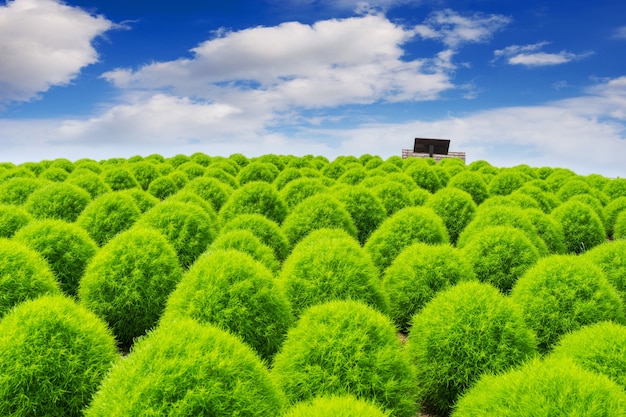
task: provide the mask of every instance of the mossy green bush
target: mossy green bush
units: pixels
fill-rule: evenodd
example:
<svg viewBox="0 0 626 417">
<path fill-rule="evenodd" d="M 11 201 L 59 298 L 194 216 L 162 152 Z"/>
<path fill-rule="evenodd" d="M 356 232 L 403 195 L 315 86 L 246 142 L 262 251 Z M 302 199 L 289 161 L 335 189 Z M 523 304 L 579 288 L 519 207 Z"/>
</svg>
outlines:
<svg viewBox="0 0 626 417">
<path fill-rule="evenodd" d="M 439 190 L 426 201 L 425 206 L 433 209 L 437 215 L 441 217 L 447 229 L 451 243 L 455 244 L 461 232 L 474 217 L 476 212 L 476 205 L 469 193 L 453 187 L 446 187 Z"/>
<path fill-rule="evenodd" d="M 616 221 L 617 217 L 621 212 L 626 210 L 626 197 L 619 197 L 609 202 L 605 207 L 605 229 L 608 238 L 613 237 L 615 221 Z"/>
<path fill-rule="evenodd" d="M 432 166 L 424 163 L 412 163 L 406 167 L 404 172 L 411 177 L 418 186 L 425 189 L 431 193 L 434 193 L 438 190 L 443 187 L 441 180 L 436 171 Z"/>
<path fill-rule="evenodd" d="M 621 197 L 626 197 L 626 178 L 615 178 L 607 182 L 603 189 L 604 193 L 608 195 L 612 200 Z"/>
<path fill-rule="evenodd" d="M 520 188 L 525 183 L 526 179 L 523 174 L 510 169 L 501 171 L 490 180 L 488 186 L 488 191 L 491 196 L 498 195 L 505 196 Z"/>
<path fill-rule="evenodd" d="M 65 158 L 58 158 L 54 160 L 51 163 L 49 168 L 62 169 L 68 173 L 72 173 L 75 168 L 75 165 L 69 160 Z"/>
<path fill-rule="evenodd" d="M 271 184 L 261 181 L 255 181 L 246 184 L 235 190 L 219 212 L 222 225 L 235 217 L 242 214 L 261 214 L 281 225 L 288 212 L 287 206 L 275 187 Z"/>
<path fill-rule="evenodd" d="M 569 198 L 568 202 L 574 201 L 581 202 L 587 205 L 592 208 L 594 212 L 598 215 L 603 225 L 605 224 L 606 220 L 603 203 L 597 198 L 589 194 L 579 194 L 581 195 L 576 195 Z"/>
<path fill-rule="evenodd" d="M 236 178 L 240 185 L 244 185 L 251 182 L 255 182 L 259 181 L 263 182 L 272 183 L 280 173 L 279 169 L 274 164 L 257 161 L 253 161 L 241 169 L 238 173 Z"/>
<path fill-rule="evenodd" d="M 91 197 L 89 193 L 81 188 L 67 183 L 52 183 L 34 191 L 28 198 L 24 206 L 36 219 L 58 219 L 73 222 L 91 201 Z"/>
<path fill-rule="evenodd" d="M 360 166 L 355 166 L 345 170 L 345 172 L 337 179 L 337 183 L 349 185 L 353 186 L 357 185 L 363 181 L 367 176 L 367 171 L 364 167 Z"/>
<path fill-rule="evenodd" d="M 201 208 L 205 213 L 209 215 L 212 223 L 218 226 L 218 218 L 217 214 L 210 203 L 203 199 L 199 196 L 191 191 L 186 189 L 184 189 L 171 196 L 166 200 L 169 202 L 177 202 L 190 203 L 195 205 Z"/>
<path fill-rule="evenodd" d="M 214 178 L 233 189 L 239 188 L 239 184 L 235 177 L 222 169 L 210 166 L 210 167 L 206 169 L 204 176 L 210 178 Z"/>
<path fill-rule="evenodd" d="M 297 403 L 288 409 L 283 415 L 283 417 L 361 417 L 365 416 L 372 417 L 389 417 L 391 414 L 372 402 L 359 399 L 351 395 L 330 395 L 317 397 L 309 401 L 305 401 Z"/>
<path fill-rule="evenodd" d="M 219 250 L 212 249 L 195 263 L 185 275 L 169 299 L 161 323 L 184 317 L 192 318 L 202 323 L 210 323 L 237 335 L 254 349 L 263 358 L 269 362 L 285 340 L 287 330 L 293 325 L 293 317 L 290 305 L 286 296 L 278 287 L 270 270 L 246 253 L 234 249 Z"/>
<path fill-rule="evenodd" d="M 26 168 L 31 171 L 34 175 L 38 177 L 43 171 L 47 169 L 45 165 L 43 163 L 39 162 L 25 162 L 21 164 L 18 166 L 25 168 Z M 0 167 L 0 172 L 7 168 L 4 167 Z"/>
<path fill-rule="evenodd" d="M 411 200 L 412 206 L 424 206 L 428 200 L 432 195 L 430 192 L 420 187 L 416 187 L 409 192 L 409 196 Z"/>
<path fill-rule="evenodd" d="M 351 394 L 358 398 L 371 401 L 390 411 L 396 416 L 415 416 L 417 407 L 415 395 L 416 387 L 415 372 L 390 320 L 387 316 L 358 301 L 335 301 L 313 306 L 306 310 L 297 323 L 289 332 L 281 349 L 274 359 L 272 378 L 283 389 L 290 403 L 311 400 L 318 396 Z"/>
<path fill-rule="evenodd" d="M 204 167 L 206 167 L 211 164 L 212 157 L 201 152 L 195 152 L 190 156 L 190 160 Z"/>
<path fill-rule="evenodd" d="M 37 178 L 54 182 L 64 182 L 69 176 L 69 174 L 65 169 L 52 167 L 43 171 Z"/>
<path fill-rule="evenodd" d="M 508 294 L 515 283 L 523 274 L 539 260 L 540 256 L 538 251 L 522 230 L 509 226 L 492 226 L 480 230 L 472 235 L 461 250 L 463 255 L 474 271 L 480 281 L 489 283 L 501 290 L 504 294 Z"/>
<path fill-rule="evenodd" d="M 87 191 L 90 195 L 92 199 L 111 191 L 111 189 L 104 181 L 101 176 L 87 169 L 79 168 L 72 173 L 66 181 L 66 183 L 77 186 Z"/>
<path fill-rule="evenodd" d="M 79 282 L 83 275 L 87 265 L 96 254 L 97 246 L 87 232 L 77 225 L 58 220 L 42 220 L 32 222 L 20 230 L 13 239 L 29 247 L 39 253 L 46 260 L 65 294 L 76 296 Z"/>
<path fill-rule="evenodd" d="M 213 157 L 211 163 L 208 167 L 222 169 L 231 175 L 236 177 L 241 168 L 242 168 L 251 162 L 248 160 L 244 161 L 240 159 L 237 161 L 229 158 L 217 157 Z"/>
<path fill-rule="evenodd" d="M 551 214 L 561 225 L 563 229 L 567 252 L 572 253 L 582 253 L 605 241 L 606 235 L 604 226 L 600 218 L 592 208 L 586 204 L 578 201 L 569 201 L 562 204 L 553 210 Z"/>
<path fill-rule="evenodd" d="M 143 161 L 134 163 L 129 166 L 130 170 L 142 189 L 146 191 L 151 183 L 151 182 L 160 177 L 161 174 L 154 163 L 145 160 Z"/>
<path fill-rule="evenodd" d="M 233 189 L 216 178 L 204 177 L 197 178 L 187 183 L 183 190 L 188 190 L 193 192 L 211 204 L 216 213 L 219 213 L 222 207 L 230 197 L 233 191 Z"/>
<path fill-rule="evenodd" d="M 19 230 L 28 224 L 32 219 L 31 215 L 23 208 L 4 204 L 0 204 L 0 238 L 10 238 Z"/>
<path fill-rule="evenodd" d="M 137 189 L 141 187 L 129 169 L 127 165 L 123 164 L 118 165 L 112 165 L 106 168 L 101 175 L 106 184 L 114 191 L 118 191 L 137 187 Z"/>
<path fill-rule="evenodd" d="M 551 190 L 556 193 L 560 189 L 563 184 L 570 180 L 578 177 L 576 173 L 568 169 L 564 168 L 554 168 L 550 174 L 544 180 Z"/>
<path fill-rule="evenodd" d="M 0 414 L 6 416 L 47 416 L 54 417 L 81 416 L 104 376 L 117 357 L 115 341 L 110 331 L 98 317 L 68 298 L 58 295 L 41 297 L 21 304 L 6 314 L 0 323 Z"/>
<path fill-rule="evenodd" d="M 614 238 L 617 239 L 626 239 L 626 211 L 622 211 L 617 217 L 615 222 L 614 229 Z"/>
<path fill-rule="evenodd" d="M 98 197 L 89 203 L 77 219 L 76 223 L 89 233 L 92 239 L 101 247 L 117 234 L 130 228 L 141 216 L 141 212 L 134 199 L 129 195 L 119 191 L 107 193 Z"/>
<path fill-rule="evenodd" d="M 175 249 L 181 266 L 186 269 L 203 253 L 216 237 L 218 228 L 212 221 L 209 215 L 201 208 L 193 204 L 174 201 L 164 201 L 147 212 L 135 224 L 156 229 L 165 236 Z"/>
<path fill-rule="evenodd" d="M 417 382 L 418 400 L 425 409 L 445 416 L 450 412 L 457 399 L 485 373 L 500 373 L 525 361 L 536 354 L 537 345 L 534 334 L 526 325 L 518 308 L 511 300 L 489 284 L 473 281 L 460 283 L 439 293 L 414 316 L 407 342 L 407 351 L 417 371 Z"/>
<path fill-rule="evenodd" d="M 583 257 L 572 255 L 553 255 L 541 259 L 522 276 L 518 279 L 511 292 L 512 300 L 521 307 L 526 323 L 537 333 L 539 349 L 543 352 L 549 351 L 562 335 L 577 330 L 583 326 L 606 320 L 614 320 L 621 323 L 625 321 L 623 302 L 618 292 L 609 282 L 599 267 Z"/>
<path fill-rule="evenodd" d="M 81 168 L 90 170 L 96 174 L 100 174 L 102 171 L 102 166 L 96 161 L 91 159 L 85 158 L 78 160 L 74 162 L 74 168 L 75 168 L 73 172 Z"/>
<path fill-rule="evenodd" d="M 175 168 L 177 168 L 185 163 L 190 162 L 191 160 L 190 156 L 189 156 L 182 154 L 177 154 L 173 156 L 165 159 L 165 162 Z"/>
<path fill-rule="evenodd" d="M 601 268 L 608 280 L 618 291 L 626 304 L 626 240 L 616 240 L 603 243 L 584 253 L 582 256 Z"/>
<path fill-rule="evenodd" d="M 300 169 L 292 167 L 288 167 L 281 171 L 278 175 L 273 182 L 273 183 L 277 190 L 282 190 L 287 184 L 296 179 L 304 177 Z"/>
<path fill-rule="evenodd" d="M 566 358 L 542 361 L 537 358 L 518 368 L 499 375 L 487 374 L 459 400 L 451 417 L 523 417 L 539 415 L 545 416 L 610 417 L 623 416 L 626 408 L 626 395 L 621 387 L 605 376 L 582 369 Z"/>
<path fill-rule="evenodd" d="M 299 178 L 288 183 L 284 188 L 280 190 L 280 195 L 287 205 L 289 209 L 292 209 L 307 198 L 317 194 L 325 192 L 328 188 L 321 179 L 313 178 Z"/>
<path fill-rule="evenodd" d="M 626 388 L 626 326 L 608 321 L 585 326 L 574 332 L 564 335 L 551 352 L 550 357 L 566 357 L 571 359 L 581 368 L 607 376 L 624 388 Z"/>
<path fill-rule="evenodd" d="M 403 208 L 413 205 L 413 204 L 408 191 L 403 185 L 393 181 L 388 181 L 378 182 L 377 180 L 377 185 L 371 188 L 372 192 L 379 198 L 385 209 L 387 217 L 391 216 L 397 211 Z"/>
<path fill-rule="evenodd" d="M 360 300 L 385 313 L 389 311 L 389 301 L 382 287 L 377 270 L 368 255 L 361 247 L 354 237 L 341 229 L 320 229 L 312 232 L 298 243 L 284 263 L 278 278 L 278 282 L 291 302 L 296 317 L 308 307 L 328 301 L 349 299 Z"/>
<path fill-rule="evenodd" d="M 401 184 L 410 192 L 417 188 L 422 188 L 418 187 L 414 180 L 410 176 L 403 172 L 398 173 L 392 173 L 385 176 L 385 180 L 393 181 Z"/>
<path fill-rule="evenodd" d="M 7 204 L 19 206 L 24 204 L 32 193 L 50 183 L 49 182 L 34 178 L 13 178 L 5 182 L 0 183 L 0 204 Z"/>
<path fill-rule="evenodd" d="M 160 200 L 163 200 L 179 191 L 179 187 L 171 175 L 165 175 L 152 180 L 147 190 L 149 194 Z"/>
<path fill-rule="evenodd" d="M 548 214 L 538 209 L 527 209 L 524 211 L 538 235 L 542 239 L 546 246 L 549 254 L 563 254 L 566 252 L 565 239 L 562 227 L 558 221 Z"/>
<path fill-rule="evenodd" d="M 586 194 L 593 195 L 594 193 L 593 188 L 581 177 L 574 177 L 565 181 L 556 193 L 557 198 L 562 202 L 566 202 L 571 198 L 578 195 L 582 194 Z"/>
<path fill-rule="evenodd" d="M 88 265 L 79 287 L 78 293 L 81 303 L 107 322 L 113 331 L 122 348 L 128 348 L 136 337 L 140 336 L 156 324 L 161 315 L 168 297 L 182 277 L 182 270 L 178 262 L 174 249 L 163 235 L 157 231 L 146 228 L 135 227 L 117 235 L 100 250 Z"/>
<path fill-rule="evenodd" d="M 36 175 L 32 171 L 25 167 L 12 167 L 0 172 L 0 184 L 14 178 L 36 178 Z"/>
<path fill-rule="evenodd" d="M 140 210 L 142 214 L 157 205 L 160 201 L 146 192 L 138 188 L 134 188 L 117 192 L 118 193 L 127 195 L 133 198 L 136 204 Z"/>
<path fill-rule="evenodd" d="M 390 315 L 399 330 L 404 333 L 408 333 L 412 317 L 419 311 L 438 293 L 460 282 L 474 280 L 476 275 L 459 250 L 449 245 L 430 245 L 423 243 L 416 243 L 405 248 L 384 272 L 383 279 L 383 287 L 390 299 Z"/>
<path fill-rule="evenodd" d="M 266 245 L 272 249 L 278 261 L 282 263 L 288 255 L 290 250 L 289 241 L 278 224 L 259 214 L 246 214 L 235 217 L 223 226 L 221 230 L 224 233 L 234 230 L 246 230 L 251 232 L 262 241 Z"/>
<path fill-rule="evenodd" d="M 409 207 L 398 211 L 392 216 L 387 218 L 365 243 L 364 247 L 371 257 L 374 263 L 382 273 L 388 267 L 404 248 L 414 243 L 421 242 L 431 244 L 449 243 L 449 237 L 443 220 L 431 208 L 421 207 Z"/>
<path fill-rule="evenodd" d="M 177 170 L 185 174 L 189 180 L 192 180 L 199 177 L 203 176 L 206 170 L 204 166 L 192 161 L 183 164 L 178 167 Z"/>
<path fill-rule="evenodd" d="M 235 229 L 230 231 L 220 233 L 217 237 L 211 244 L 209 248 L 210 251 L 233 249 L 246 253 L 269 269 L 274 275 L 278 272 L 280 265 L 272 249 L 261 241 L 254 233 L 248 230 L 239 229 Z"/>
<path fill-rule="evenodd" d="M 327 164 L 321 169 L 321 173 L 325 176 L 334 180 L 337 180 L 345 172 L 345 168 L 343 164 L 339 161 L 335 160 Z"/>
<path fill-rule="evenodd" d="M 6 239 L 0 239 L 0 318 L 14 306 L 24 301 L 48 294 L 55 295 L 61 292 L 59 284 L 46 261 L 40 254 L 21 243 Z"/>
<path fill-rule="evenodd" d="M 324 193 L 320 193 L 307 198 L 293 208 L 285 220 L 282 226 L 282 230 L 289 241 L 292 247 L 314 230 L 325 228 L 335 228 L 342 229 L 355 238 L 358 236 L 358 232 L 350 214 L 340 202 L 330 194 Z"/>
<path fill-rule="evenodd" d="M 363 245 L 369 237 L 380 225 L 386 218 L 386 211 L 381 201 L 370 191 L 366 187 L 358 186 L 339 187 L 334 190 L 333 195 L 339 200 L 350 215 L 357 229 L 357 239 Z"/>
<path fill-rule="evenodd" d="M 549 213 L 556 207 L 561 203 L 553 193 L 543 189 L 535 182 L 527 182 L 521 187 L 512 193 L 511 196 L 522 194 L 532 198 L 536 201 L 540 208 L 544 213 Z"/>
</svg>

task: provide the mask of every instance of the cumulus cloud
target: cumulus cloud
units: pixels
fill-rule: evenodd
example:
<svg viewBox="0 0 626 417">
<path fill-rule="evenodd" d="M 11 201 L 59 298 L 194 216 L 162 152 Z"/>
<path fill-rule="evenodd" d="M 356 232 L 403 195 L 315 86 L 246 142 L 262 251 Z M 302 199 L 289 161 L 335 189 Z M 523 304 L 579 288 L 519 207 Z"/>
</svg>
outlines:
<svg viewBox="0 0 626 417">
<path fill-rule="evenodd" d="M 91 43 L 94 39 L 113 27 L 113 23 L 101 16 L 93 16 L 79 8 L 69 6 L 57 0 L 13 0 L 0 7 L 0 49 L 2 57 L 0 61 L 0 102 L 28 101 L 55 85 L 67 85 L 85 66 L 97 62 L 98 56 Z"/>
<path fill-rule="evenodd" d="M 556 53 L 547 53 L 540 50 L 545 46 L 550 44 L 544 41 L 539 43 L 522 46 L 518 45 L 509 46 L 501 50 L 495 50 L 494 55 L 496 60 L 501 58 L 506 60 L 506 62 L 512 65 L 522 65 L 532 67 L 558 65 L 585 58 L 592 54 L 589 52 L 579 54 L 563 51 Z"/>
<path fill-rule="evenodd" d="M 626 26 L 622 26 L 622 27 L 616 29 L 614 32 L 612 37 L 615 39 L 625 40 L 626 38 Z"/>
</svg>

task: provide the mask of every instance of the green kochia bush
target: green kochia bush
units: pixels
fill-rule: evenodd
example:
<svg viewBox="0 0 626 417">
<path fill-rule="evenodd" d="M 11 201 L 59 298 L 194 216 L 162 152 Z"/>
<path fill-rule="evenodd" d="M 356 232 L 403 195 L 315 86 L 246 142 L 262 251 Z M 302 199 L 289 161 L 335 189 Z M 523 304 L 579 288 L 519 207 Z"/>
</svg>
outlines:
<svg viewBox="0 0 626 417">
<path fill-rule="evenodd" d="M 626 395 L 621 387 L 605 376 L 581 369 L 567 358 L 545 360 L 535 359 L 517 369 L 498 375 L 487 374 L 459 400 L 452 417 L 522 417 L 533 416 L 622 417 L 626 408 Z"/>
<path fill-rule="evenodd" d="M 617 289 L 626 304 L 626 240 L 616 240 L 603 243 L 586 252 L 583 256 L 601 268 L 609 282 Z"/>
<path fill-rule="evenodd" d="M 153 196 L 158 199 L 162 200 L 174 194 L 180 190 L 174 179 L 170 175 L 166 175 L 157 178 L 151 182 L 147 190 L 149 194 Z"/>
<path fill-rule="evenodd" d="M 614 229 L 614 237 L 617 239 L 626 239 L 626 211 L 622 211 L 617 217 L 615 222 Z"/>
<path fill-rule="evenodd" d="M 482 175 L 476 172 L 466 170 L 452 177 L 448 183 L 449 187 L 457 188 L 470 194 L 477 205 L 479 205 L 489 197 L 488 189 Z"/>
<path fill-rule="evenodd" d="M 626 211 L 626 197 L 620 197 L 613 200 L 605 206 L 605 227 L 608 238 L 613 236 L 614 228 L 615 223 L 618 216 L 621 212 Z"/>
<path fill-rule="evenodd" d="M 35 191 L 50 183 L 49 182 L 34 178 L 13 178 L 0 184 L 0 203 L 18 206 L 24 204 L 30 195 Z"/>
<path fill-rule="evenodd" d="M 234 336 L 214 326 L 199 323 L 191 319 L 182 319 L 161 325 L 138 342 L 127 357 L 115 365 L 105 379 L 86 412 L 85 417 L 108 417 L 112 416 L 127 417 L 144 415 L 163 416 L 212 416 L 219 417 L 242 416 L 279 416 L 284 408 L 284 397 L 272 382 L 264 365 L 249 347 Z"/>
<path fill-rule="evenodd" d="M 210 216 L 199 207 L 193 204 L 173 201 L 167 201 L 159 204 L 144 214 L 136 224 L 156 229 L 166 237 L 175 249 L 182 267 L 187 269 L 199 255 L 203 253 L 216 236 L 216 226 L 211 220 Z"/>
<path fill-rule="evenodd" d="M 254 181 L 246 184 L 235 190 L 228 200 L 220 210 L 219 215 L 223 224 L 237 216 L 243 214 L 261 214 L 265 216 L 276 223 L 281 224 L 287 214 L 288 210 L 285 203 L 274 186 L 266 182 L 258 181 Z"/>
<path fill-rule="evenodd" d="M 291 302 L 296 316 L 309 306 L 332 300 L 353 299 L 362 301 L 383 312 L 388 312 L 388 300 L 384 292 L 376 269 L 368 255 L 354 238 L 341 229 L 321 229 L 311 233 L 296 245 L 291 254 L 286 260 L 279 276 L 278 281 Z"/>
<path fill-rule="evenodd" d="M 111 189 L 104 181 L 101 176 L 87 169 L 81 168 L 73 172 L 66 181 L 66 183 L 77 186 L 85 190 L 90 194 L 91 198 L 95 198 L 101 195 L 111 191 Z"/>
<path fill-rule="evenodd" d="M 509 226 L 496 226 L 485 228 L 474 233 L 462 249 L 465 258 L 473 268 L 479 280 L 492 284 L 504 293 L 509 292 L 519 277 L 539 260 L 539 253 L 523 231 Z"/>
<path fill-rule="evenodd" d="M 278 224 L 259 214 L 247 214 L 238 216 L 231 220 L 222 227 L 221 232 L 227 232 L 233 230 L 243 229 L 251 232 L 260 239 L 263 243 L 272 248 L 277 259 L 282 263 L 289 253 L 289 242 Z"/>
<path fill-rule="evenodd" d="M 234 230 L 220 233 L 213 243 L 209 247 L 210 251 L 231 249 L 243 252 L 248 254 L 261 263 L 266 267 L 274 274 L 278 272 L 280 264 L 276 258 L 272 249 L 266 245 L 255 235 L 249 230 L 236 229 Z"/>
<path fill-rule="evenodd" d="M 61 292 L 59 285 L 45 260 L 36 252 L 23 244 L 6 239 L 0 239 L 0 318 L 4 315 L 10 308 L 26 300 L 49 294 L 53 295 Z"/>
<path fill-rule="evenodd" d="M 431 166 L 418 160 L 415 162 L 410 164 L 405 170 L 406 174 L 412 178 L 418 186 L 427 190 L 431 193 L 434 193 L 442 187 L 442 183 L 435 169 Z"/>
<path fill-rule="evenodd" d="M 566 246 L 567 251 L 571 253 L 581 253 L 603 242 L 606 238 L 605 229 L 601 220 L 591 207 L 579 201 L 569 201 L 559 206 L 553 210 L 551 214 L 561 225 L 563 229 Z"/>
<path fill-rule="evenodd" d="M 108 322 L 122 347 L 126 348 L 132 344 L 134 338 L 142 335 L 157 322 L 165 306 L 166 300 L 183 275 L 174 250 L 165 237 L 155 230 L 135 227 L 118 235 L 110 241 L 98 252 L 87 268 L 79 287 L 79 298 L 84 305 Z"/>
<path fill-rule="evenodd" d="M 299 178 L 288 183 L 284 188 L 280 190 L 280 194 L 287 205 L 291 209 L 307 198 L 316 194 L 321 193 L 327 190 L 327 186 L 322 179 L 314 178 Z"/>
<path fill-rule="evenodd" d="M 124 166 L 110 166 L 101 174 L 105 182 L 113 191 L 118 191 L 138 187 L 141 187 L 130 171 Z"/>
<path fill-rule="evenodd" d="M 626 389 L 626 326 L 608 321 L 586 326 L 563 337 L 553 349 L 551 356 L 556 357 L 569 357 L 578 365 L 584 369 L 606 375 Z"/>
<path fill-rule="evenodd" d="M 83 409 L 89 402 L 109 368 L 117 357 L 115 341 L 110 331 L 99 318 L 70 299 L 59 295 L 42 297 L 21 304 L 7 314 L 0 323 L 0 414 L 4 416 L 48 416 L 53 417 L 82 416 Z"/>
<path fill-rule="evenodd" d="M 20 229 L 28 224 L 32 218 L 28 212 L 22 208 L 10 205 L 0 204 L 0 238 L 10 238 Z"/>
<path fill-rule="evenodd" d="M 535 230 L 546 246 L 549 254 L 563 254 L 566 252 L 565 239 L 561 224 L 554 218 L 539 209 L 526 209 L 525 214 L 532 224 Z"/>
<path fill-rule="evenodd" d="M 428 199 L 425 205 L 433 209 L 443 220 L 448 232 L 451 243 L 455 244 L 460 233 L 475 216 L 476 206 L 470 194 L 461 190 L 451 187 L 446 187 L 441 189 Z"/>
<path fill-rule="evenodd" d="M 351 395 L 346 395 L 336 396 L 331 395 L 325 396 L 317 397 L 310 401 L 297 403 L 286 411 L 282 417 L 385 417 L 389 417 L 390 413 L 385 411 L 375 404 L 368 401 L 358 399 Z"/>
<path fill-rule="evenodd" d="M 413 324 L 407 342 L 407 350 L 417 370 L 417 378 L 418 400 L 428 409 L 444 415 L 448 414 L 458 397 L 470 387 L 485 373 L 499 373 L 519 364 L 536 354 L 536 341 L 532 332 L 525 324 L 519 309 L 510 300 L 491 285 L 477 282 L 465 282 L 439 293 L 413 318 Z"/>
<path fill-rule="evenodd" d="M 107 242 L 115 235 L 131 227 L 141 216 L 141 212 L 134 199 L 128 194 L 121 192 L 111 192 L 103 195 L 90 202 L 77 219 L 76 223 L 88 232 L 93 239 L 99 246 L 103 246 Z"/>
<path fill-rule="evenodd" d="M 475 274 L 471 267 L 463 257 L 460 251 L 449 245 L 430 245 L 423 243 L 416 243 L 404 249 L 384 272 L 383 281 L 384 290 L 389 295 L 390 305 L 390 315 L 398 327 L 400 331 L 407 333 L 410 327 L 412 317 L 417 312 L 440 291 L 444 290 L 462 281 L 467 281 L 475 279 Z"/>
<path fill-rule="evenodd" d="M 608 281 L 600 269 L 588 260 L 572 255 L 553 255 L 542 259 L 525 273 L 516 283 L 511 292 L 512 300 L 521 307 L 526 323 L 537 333 L 539 348 L 544 352 L 549 351 L 562 335 L 586 325 L 605 320 L 615 320 L 623 324 L 625 319 L 622 299 L 617 291 Z"/>
<path fill-rule="evenodd" d="M 415 390 L 416 386 L 415 373 L 389 318 L 364 304 L 356 301 L 334 301 L 310 307 L 301 317 L 296 326 L 289 331 L 286 341 L 275 358 L 271 377 L 283 390 L 291 403 L 309 400 L 319 396 L 352 394 L 358 398 L 373 401 L 397 416 L 416 416 Z"/>
<path fill-rule="evenodd" d="M 341 187 L 337 188 L 334 194 L 338 200 L 342 203 L 352 218 L 358 232 L 357 238 L 362 245 L 386 218 L 386 211 L 381 201 L 371 192 L 367 188 L 358 186 L 349 186 L 347 187 Z"/>
<path fill-rule="evenodd" d="M 408 190 L 402 185 L 394 181 L 385 181 L 373 187 L 372 190 L 376 196 L 380 199 L 386 211 L 387 216 L 390 216 L 400 209 L 412 205 Z"/>
<path fill-rule="evenodd" d="M 217 214 L 229 198 L 233 191 L 232 188 L 215 178 L 200 177 L 202 178 L 196 178 L 185 185 L 184 190 L 190 190 L 211 204 Z"/>
<path fill-rule="evenodd" d="M 92 199 L 89 193 L 83 189 L 73 185 L 65 183 L 52 183 L 33 192 L 29 197 L 25 204 L 25 208 L 35 217 L 39 219 L 47 219 L 47 218 L 64 220 L 73 223 Z"/>
<path fill-rule="evenodd" d="M 449 243 L 449 237 L 443 221 L 432 209 L 423 207 L 409 207 L 398 211 L 392 216 L 386 219 L 370 237 L 364 246 L 381 272 L 387 268 L 404 248 L 414 243 L 421 242 L 431 244 Z"/>
<path fill-rule="evenodd" d="M 22 229 L 14 236 L 14 240 L 22 243 L 38 252 L 48 263 L 59 282 L 61 288 L 66 294 L 76 296 L 79 282 L 84 273 L 86 266 L 97 252 L 97 246 L 85 230 L 77 225 L 58 220 L 42 220 L 33 222 Z"/>
<path fill-rule="evenodd" d="M 173 320 L 180 317 L 190 317 L 202 323 L 211 323 L 241 337 L 247 343 L 255 349 L 263 358 L 270 360 L 281 345 L 289 328 L 293 322 L 291 307 L 285 295 L 278 289 L 271 271 L 245 253 L 234 250 L 218 250 L 209 252 L 201 257 L 185 275 L 174 292 L 170 296 L 162 321 Z"/>
</svg>

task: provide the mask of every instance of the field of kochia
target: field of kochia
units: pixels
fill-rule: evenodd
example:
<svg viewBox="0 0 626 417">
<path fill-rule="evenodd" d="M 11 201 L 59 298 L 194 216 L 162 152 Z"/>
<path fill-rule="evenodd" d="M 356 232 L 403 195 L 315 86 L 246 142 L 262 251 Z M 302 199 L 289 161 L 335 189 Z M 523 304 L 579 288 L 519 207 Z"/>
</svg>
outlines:
<svg viewBox="0 0 626 417">
<path fill-rule="evenodd" d="M 337 157 L 276 155 L 223 157 L 200 153 L 165 157 L 157 154 L 99 161 L 62 159 L 18 164 L 0 162 L 0 416 L 322 416 L 494 416 L 626 416 L 626 179 L 579 174 L 564 168 L 519 166 L 503 169 L 482 161 L 382 158 L 371 155 Z"/>
</svg>

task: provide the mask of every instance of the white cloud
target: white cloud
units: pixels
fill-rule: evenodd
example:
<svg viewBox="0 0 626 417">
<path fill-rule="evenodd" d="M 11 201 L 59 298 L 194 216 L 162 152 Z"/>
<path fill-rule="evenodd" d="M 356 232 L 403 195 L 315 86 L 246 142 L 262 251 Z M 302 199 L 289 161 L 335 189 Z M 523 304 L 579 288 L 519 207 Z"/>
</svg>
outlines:
<svg viewBox="0 0 626 417">
<path fill-rule="evenodd" d="M 616 29 L 614 32 L 612 37 L 615 39 L 622 39 L 622 40 L 626 39 L 626 26 L 622 26 L 622 27 Z"/>
<path fill-rule="evenodd" d="M 102 16 L 93 16 L 78 8 L 69 6 L 55 0 L 15 0 L 7 2 L 5 6 L 0 6 L 0 98 L 0 102 L 27 101 L 48 90 L 51 86 L 68 84 L 84 66 L 97 62 L 97 53 L 91 44 L 92 40 L 112 28 L 113 24 Z"/>
<path fill-rule="evenodd" d="M 469 15 L 462 15 L 450 9 L 446 9 L 439 11 L 433 12 L 423 24 L 415 27 L 415 32 L 425 39 L 434 39 L 439 40 L 451 48 L 456 48 L 465 43 L 477 43 L 489 41 L 493 34 L 511 22 L 510 18 L 502 15 L 477 13 Z"/>
<path fill-rule="evenodd" d="M 556 53 L 547 53 L 540 50 L 549 43 L 544 41 L 539 43 L 522 46 L 518 45 L 509 46 L 501 50 L 496 50 L 494 53 L 495 59 L 504 58 L 510 65 L 522 65 L 530 67 L 557 65 L 568 63 L 572 61 L 582 59 L 587 57 L 592 54 L 589 52 L 579 54 L 563 51 Z"/>
</svg>

